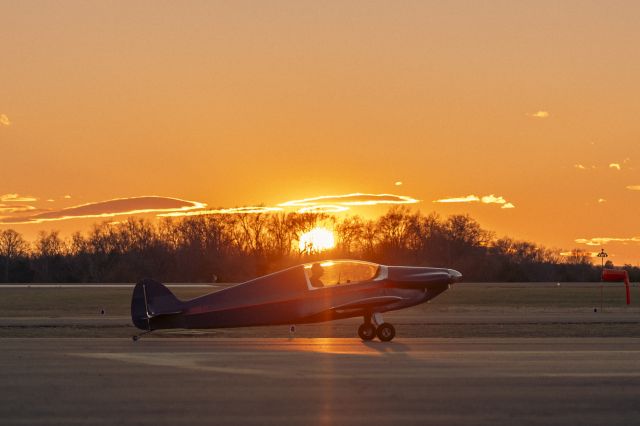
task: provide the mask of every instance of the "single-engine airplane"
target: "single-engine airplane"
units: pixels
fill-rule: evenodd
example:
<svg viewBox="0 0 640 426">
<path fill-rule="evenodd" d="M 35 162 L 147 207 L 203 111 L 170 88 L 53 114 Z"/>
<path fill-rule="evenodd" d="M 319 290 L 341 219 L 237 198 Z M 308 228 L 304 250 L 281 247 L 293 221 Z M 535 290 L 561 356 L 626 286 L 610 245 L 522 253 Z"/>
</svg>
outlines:
<svg viewBox="0 0 640 426">
<path fill-rule="evenodd" d="M 176 328 L 193 329 L 222 328 L 313 323 L 353 317 L 363 317 L 364 321 L 357 331 L 362 340 L 369 341 L 377 337 L 382 341 L 391 341 L 395 335 L 395 327 L 383 320 L 382 313 L 418 305 L 434 298 L 463 277 L 460 272 L 451 269 L 426 267 L 388 266 L 363 261 L 345 260 L 332 260 L 299 265 L 186 301 L 180 301 L 162 284 L 151 279 L 144 279 L 137 283 L 132 294 L 131 312 L 134 325 L 147 333 L 155 330 Z M 135 342 L 140 335 L 132 337 Z"/>
</svg>

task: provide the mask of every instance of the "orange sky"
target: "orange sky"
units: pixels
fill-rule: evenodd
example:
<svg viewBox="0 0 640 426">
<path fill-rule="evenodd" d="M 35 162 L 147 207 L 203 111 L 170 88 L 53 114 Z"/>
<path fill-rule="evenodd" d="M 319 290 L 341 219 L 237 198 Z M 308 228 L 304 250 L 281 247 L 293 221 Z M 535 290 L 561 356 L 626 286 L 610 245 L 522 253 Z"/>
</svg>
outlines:
<svg viewBox="0 0 640 426">
<path fill-rule="evenodd" d="M 597 252 L 601 246 L 587 246 L 582 239 L 621 238 L 604 246 L 615 262 L 640 264 L 640 80 L 639 29 L 640 3 L 631 1 L 493 2 L 372 2 L 236 1 L 140 2 L 4 1 L 0 3 L 1 64 L 0 69 L 0 194 L 16 194 L 36 201 L 0 200 L 0 216 L 39 214 L 81 204 L 123 198 L 156 195 L 207 204 L 209 209 L 261 204 L 272 206 L 294 199 L 355 193 L 406 195 L 422 201 L 412 205 L 425 212 L 468 213 L 495 232 L 567 250 L 576 246 Z M 35 224 L 4 224 L 30 236 L 38 229 L 81 229 L 94 220 L 68 220 Z M 475 195 L 480 201 L 440 204 L 433 201 Z M 378 214 L 382 208 L 353 207 L 353 213 Z M 482 203 L 482 196 L 503 197 L 504 203 Z M 12 212 L 17 205 L 36 207 L 34 212 Z"/>
</svg>

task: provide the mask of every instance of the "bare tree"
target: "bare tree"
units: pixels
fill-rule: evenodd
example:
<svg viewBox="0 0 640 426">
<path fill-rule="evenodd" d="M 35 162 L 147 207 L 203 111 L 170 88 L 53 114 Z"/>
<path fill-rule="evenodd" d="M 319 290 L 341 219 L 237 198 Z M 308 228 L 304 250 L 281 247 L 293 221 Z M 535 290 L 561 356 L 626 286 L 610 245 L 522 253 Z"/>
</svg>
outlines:
<svg viewBox="0 0 640 426">
<path fill-rule="evenodd" d="M 36 279 L 39 281 L 49 282 L 56 281 L 52 278 L 56 273 L 55 263 L 59 263 L 60 258 L 65 254 L 66 250 L 65 242 L 59 236 L 59 231 L 49 231 L 51 232 L 40 231 L 34 243 L 34 254 L 36 258 L 34 261 L 36 267 L 37 275 Z"/>
<path fill-rule="evenodd" d="M 28 245 L 21 235 L 13 229 L 9 229 L 0 231 L 0 256 L 4 261 L 4 275 L 3 282 L 9 282 L 9 271 L 12 260 L 13 261 L 19 257 L 25 255 L 28 248 Z"/>
<path fill-rule="evenodd" d="M 591 255 L 588 251 L 578 248 L 573 248 L 570 253 L 565 259 L 565 263 L 572 265 L 591 265 Z"/>
<path fill-rule="evenodd" d="M 341 222 L 336 225 L 336 231 L 338 238 L 337 246 L 339 251 L 349 257 L 353 252 L 357 250 L 358 245 L 360 244 L 364 234 L 364 222 L 361 217 L 356 215 L 357 216 L 351 216 L 344 218 Z"/>
</svg>

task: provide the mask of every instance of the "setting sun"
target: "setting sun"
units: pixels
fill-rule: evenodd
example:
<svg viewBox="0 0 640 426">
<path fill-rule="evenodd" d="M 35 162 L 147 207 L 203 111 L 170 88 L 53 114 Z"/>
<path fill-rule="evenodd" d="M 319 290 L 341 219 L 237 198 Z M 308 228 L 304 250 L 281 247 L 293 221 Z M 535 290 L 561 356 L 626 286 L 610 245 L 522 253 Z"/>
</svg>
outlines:
<svg viewBox="0 0 640 426">
<path fill-rule="evenodd" d="M 334 233 L 329 229 L 321 227 L 317 227 L 301 235 L 299 242 L 299 247 L 301 251 L 308 252 L 318 252 L 330 249 L 335 246 L 335 240 Z"/>
</svg>

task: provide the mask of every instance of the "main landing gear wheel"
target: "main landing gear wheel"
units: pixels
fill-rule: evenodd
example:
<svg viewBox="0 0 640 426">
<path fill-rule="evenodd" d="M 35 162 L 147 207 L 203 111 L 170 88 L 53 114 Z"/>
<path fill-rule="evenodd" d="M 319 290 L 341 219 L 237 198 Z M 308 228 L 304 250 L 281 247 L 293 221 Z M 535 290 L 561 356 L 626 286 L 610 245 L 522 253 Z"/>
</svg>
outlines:
<svg viewBox="0 0 640 426">
<path fill-rule="evenodd" d="M 364 341 L 369 341 L 374 339 L 376 335 L 376 329 L 373 324 L 369 323 L 362 323 L 358 329 L 358 334 L 360 338 Z"/>
<path fill-rule="evenodd" d="M 388 342 L 392 340 L 395 336 L 396 332 L 394 326 L 389 323 L 381 323 L 376 330 L 376 334 L 380 341 L 384 342 Z"/>
</svg>

